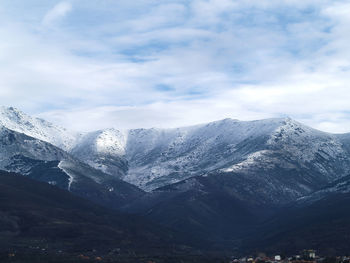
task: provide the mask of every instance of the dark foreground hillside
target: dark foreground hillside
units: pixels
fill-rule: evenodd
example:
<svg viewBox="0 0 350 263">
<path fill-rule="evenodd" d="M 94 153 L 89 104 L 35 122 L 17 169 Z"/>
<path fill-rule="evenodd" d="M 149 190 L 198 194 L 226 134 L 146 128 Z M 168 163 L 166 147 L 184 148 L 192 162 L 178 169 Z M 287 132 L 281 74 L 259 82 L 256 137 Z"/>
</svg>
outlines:
<svg viewBox="0 0 350 263">
<path fill-rule="evenodd" d="M 126 258 L 135 259 L 142 256 L 145 258 L 156 255 L 167 256 L 198 254 L 188 246 L 182 245 L 177 238 L 185 239 L 164 228 L 151 224 L 142 218 L 120 214 L 112 210 L 108 210 L 53 186 L 26 178 L 22 176 L 0 171 L 0 253 L 2 258 L 1 262 L 5 262 L 9 255 L 15 254 L 17 258 L 27 254 L 28 260 L 16 261 L 13 257 L 10 262 L 30 262 L 28 258 L 33 258 L 34 262 L 42 262 L 35 257 L 42 257 L 44 262 L 50 262 L 47 257 L 51 255 L 60 255 L 56 257 L 66 260 L 73 258 L 77 260 L 76 255 L 83 254 L 90 254 L 91 259 L 98 255 L 112 255 L 116 257 L 123 257 L 126 263 Z"/>
<path fill-rule="evenodd" d="M 245 247 L 249 252 L 253 249 L 268 252 L 276 252 L 287 254 L 291 254 L 306 248 L 312 248 L 317 250 L 321 255 L 348 255 L 350 251 L 350 193 L 334 193 L 312 203 L 306 204 L 295 204 L 283 210 L 260 226 L 253 232 L 251 237 L 245 240 Z"/>
<path fill-rule="evenodd" d="M 230 176 L 217 175 L 204 177 L 195 177 L 176 184 L 158 189 L 149 194 L 139 202 L 134 203 L 125 209 L 131 212 L 137 212 L 153 221 L 178 231 L 182 231 L 207 241 L 211 250 L 227 251 L 232 255 L 247 255 L 262 252 L 288 255 L 297 254 L 304 249 L 316 249 L 321 255 L 347 255 L 350 251 L 350 176 L 331 184 L 326 187 L 307 196 L 303 199 L 288 203 L 284 206 L 270 206 L 258 203 L 258 199 L 249 198 L 234 190 L 235 179 Z M 252 196 L 257 190 L 256 186 L 252 191 Z"/>
<path fill-rule="evenodd" d="M 308 248 L 316 249 L 320 255 L 340 255 L 350 252 L 350 215 L 349 210 L 350 194 L 337 192 L 316 200 L 294 203 L 283 209 L 278 209 L 270 215 L 263 215 L 261 210 L 252 213 L 244 204 L 225 197 L 224 193 L 205 191 L 203 196 L 193 191 L 182 191 L 175 193 L 169 189 L 161 195 L 163 202 L 148 206 L 143 214 L 148 217 L 128 215 L 102 207 L 49 184 L 38 182 L 20 175 L 0 171 L 0 262 L 146 262 L 150 260 L 160 262 L 227 262 L 226 256 L 250 254 L 257 252 L 292 254 Z M 160 211 L 168 216 L 163 217 Z M 265 221 L 258 220 L 268 217 Z M 149 220 L 155 220 L 152 224 Z M 222 236 L 226 239 L 218 239 Z"/>
</svg>

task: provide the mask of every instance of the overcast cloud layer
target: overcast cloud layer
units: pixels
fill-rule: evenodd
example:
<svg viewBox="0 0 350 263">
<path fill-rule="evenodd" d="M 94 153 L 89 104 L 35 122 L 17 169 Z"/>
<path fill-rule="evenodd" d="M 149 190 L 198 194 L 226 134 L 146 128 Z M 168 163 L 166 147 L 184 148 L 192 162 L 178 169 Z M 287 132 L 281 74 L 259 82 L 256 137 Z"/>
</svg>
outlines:
<svg viewBox="0 0 350 263">
<path fill-rule="evenodd" d="M 91 130 L 109 127 L 124 128 L 149 127 L 173 127 L 201 123 L 229 117 L 244 120 L 289 116 L 321 130 L 333 132 L 350 132 L 350 48 L 350 1 L 278 0 L 204 0 L 180 1 L 81 0 L 61 1 L 45 0 L 2 0 L 0 4 L 0 104 L 17 107 L 31 114 L 42 117 L 74 130 Z"/>
</svg>

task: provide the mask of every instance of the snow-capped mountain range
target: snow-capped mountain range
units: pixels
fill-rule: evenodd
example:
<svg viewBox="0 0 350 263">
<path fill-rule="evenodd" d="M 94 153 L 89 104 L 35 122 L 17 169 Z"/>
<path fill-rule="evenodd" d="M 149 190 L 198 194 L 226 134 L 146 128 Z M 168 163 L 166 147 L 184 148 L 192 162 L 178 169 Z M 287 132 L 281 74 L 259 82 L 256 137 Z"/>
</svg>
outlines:
<svg viewBox="0 0 350 263">
<path fill-rule="evenodd" d="M 285 240 L 280 245 L 284 249 L 292 244 L 301 248 L 300 238 L 306 236 L 317 248 L 320 238 L 330 247 L 336 239 L 343 245 L 347 239 L 350 214 L 347 209 L 350 192 L 350 134 L 332 134 L 318 131 L 289 118 L 282 118 L 253 121 L 242 121 L 227 119 L 200 125 L 170 129 L 136 129 L 123 131 L 113 128 L 85 133 L 73 132 L 43 120 L 32 117 L 14 108 L 2 107 L 0 111 L 0 170 L 16 172 L 33 179 L 46 182 L 108 207 L 143 216 L 156 223 L 199 238 L 220 248 L 244 247 L 243 241 L 247 240 L 248 248 L 263 244 L 276 246 L 274 240 L 279 240 L 287 233 Z M 339 203 L 341 208 L 334 211 L 330 208 Z M 299 222 L 299 232 L 295 232 L 295 222 Z M 257 236 L 266 237 L 254 244 Z M 339 224 L 333 224 L 332 218 L 336 218 Z M 314 233 L 324 233 L 320 237 Z M 309 231 L 313 227 L 317 230 Z"/>
<path fill-rule="evenodd" d="M 22 174 L 34 179 L 52 184 L 102 204 L 117 207 L 139 196 L 143 193 L 140 189 L 123 181 L 119 178 L 94 168 L 83 162 L 71 154 L 71 150 L 77 143 L 82 136 L 81 134 L 70 132 L 63 128 L 59 127 L 40 119 L 33 118 L 11 107 L 9 108 L 1 108 L 0 113 L 0 170 L 5 170 Z"/>
<path fill-rule="evenodd" d="M 43 120 L 32 117 L 12 107 L 8 108 L 2 107 L 0 111 L 0 123 L 2 133 L 12 131 L 34 138 L 47 143 L 40 150 L 36 150 L 38 141 L 29 145 L 30 140 L 22 139 L 25 143 L 18 148 L 3 152 L 0 168 L 10 170 L 7 163 L 11 154 L 25 153 L 26 157 L 45 161 L 74 159 L 102 172 L 106 177 L 120 179 L 149 191 L 198 176 L 212 176 L 220 174 L 231 176 L 239 174 L 242 182 L 240 191 L 246 189 L 247 193 L 251 192 L 251 185 L 246 185 L 249 181 L 263 185 L 259 191 L 268 200 L 282 194 L 287 196 L 286 200 L 299 198 L 349 174 L 350 167 L 349 136 L 330 134 L 313 129 L 288 118 L 253 121 L 241 121 L 226 119 L 206 124 L 174 129 L 135 129 L 122 132 L 115 129 L 109 129 L 86 133 L 73 132 Z M 100 183 L 104 181 L 103 177 L 93 179 Z M 25 173 L 16 167 L 15 171 Z"/>
</svg>

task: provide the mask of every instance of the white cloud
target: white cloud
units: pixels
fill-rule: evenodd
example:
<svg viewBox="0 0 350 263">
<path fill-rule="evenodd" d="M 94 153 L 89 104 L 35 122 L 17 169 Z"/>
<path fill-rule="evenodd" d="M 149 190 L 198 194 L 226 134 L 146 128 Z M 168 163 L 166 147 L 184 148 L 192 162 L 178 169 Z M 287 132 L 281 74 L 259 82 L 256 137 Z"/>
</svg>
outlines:
<svg viewBox="0 0 350 263">
<path fill-rule="evenodd" d="M 67 15 L 72 9 L 72 7 L 71 3 L 67 2 L 60 2 L 57 4 L 51 9 L 46 13 L 42 21 L 43 25 L 48 26 L 52 25 L 53 23 Z"/>
<path fill-rule="evenodd" d="M 153 127 L 174 127 L 215 120 L 228 117 L 246 120 L 289 115 L 314 127 L 337 132 L 350 131 L 349 105 L 350 95 L 349 88 L 350 52 L 348 48 L 350 22 L 345 15 L 350 6 L 337 1 L 245 1 L 194 0 L 189 5 L 184 1 L 97 1 L 73 0 L 67 2 L 28 0 L 38 8 L 31 12 L 19 11 L 21 16 L 0 18 L 5 26 L 0 27 L 0 33 L 4 40 L 0 44 L 0 104 L 12 105 L 39 116 L 48 118 L 70 128 L 88 130 L 112 126 L 119 128 Z M 66 16 L 72 9 L 72 3 L 77 14 Z M 58 21 L 64 17 L 67 23 L 63 26 Z M 54 24 L 56 30 L 45 30 Z M 11 7 L 11 1 L 7 0 L 7 8 Z"/>
</svg>

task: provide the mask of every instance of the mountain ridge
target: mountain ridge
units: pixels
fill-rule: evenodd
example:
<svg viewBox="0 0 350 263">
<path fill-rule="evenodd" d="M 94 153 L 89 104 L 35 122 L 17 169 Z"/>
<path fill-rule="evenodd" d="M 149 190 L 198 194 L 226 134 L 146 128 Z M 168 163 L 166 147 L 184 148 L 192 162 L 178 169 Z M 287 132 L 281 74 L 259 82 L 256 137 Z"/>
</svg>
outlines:
<svg viewBox="0 0 350 263">
<path fill-rule="evenodd" d="M 274 241 L 279 233 L 272 222 L 277 222 L 288 235 L 288 239 L 281 240 L 284 245 L 297 241 L 301 237 L 292 234 L 293 220 L 284 220 L 295 213 L 308 220 L 313 220 L 320 214 L 320 221 L 316 228 L 326 232 L 322 237 L 326 244 L 331 244 L 327 238 L 327 212 L 322 212 L 322 208 L 340 201 L 345 208 L 350 190 L 350 134 L 333 134 L 316 130 L 289 118 L 276 118 L 253 121 L 240 121 L 228 119 L 189 127 L 166 129 L 135 129 L 124 132 L 112 128 L 78 135 L 73 141 L 65 145 L 68 130 L 57 128 L 43 121 L 36 121 L 13 109 L 9 109 L 11 114 L 0 114 L 0 168 L 21 173 L 28 177 L 57 186 L 107 207 L 138 215 L 184 234 L 190 234 L 200 238 L 214 250 L 241 248 L 251 249 L 265 243 L 278 248 Z M 341 223 L 331 230 L 332 240 L 336 239 L 337 231 L 345 227 L 349 215 L 338 210 L 333 215 L 341 217 Z M 299 235 L 305 234 L 317 246 L 308 225 L 300 224 Z M 254 236 L 271 231 L 270 239 L 258 241 Z M 55 141 L 47 142 L 52 139 L 52 128 L 55 132 Z M 16 112 L 12 124 L 8 117 Z M 306 213 L 310 208 L 315 214 Z M 8 128 L 13 126 L 17 131 Z"/>
<path fill-rule="evenodd" d="M 43 121 L 39 121 L 13 108 L 2 108 L 0 116 L 0 124 L 8 128 L 15 127 L 16 130 L 40 139 L 44 136 L 47 141 L 59 147 L 64 142 L 69 141 L 70 145 L 64 145 L 63 149 L 81 161 L 99 170 L 149 191 L 196 176 L 214 172 L 229 173 L 235 171 L 245 173 L 249 170 L 268 169 L 268 165 L 273 166 L 277 162 L 289 169 L 295 168 L 312 169 L 321 173 L 323 177 L 332 176 L 324 179 L 326 184 L 337 174 L 344 174 L 347 169 L 346 164 L 350 147 L 350 137 L 347 133 L 341 135 L 324 132 L 314 129 L 288 118 L 274 118 L 252 121 L 240 121 L 227 118 L 219 121 L 179 128 L 161 129 L 157 128 L 145 129 L 133 129 L 122 132 L 114 128 L 107 129 L 86 133 L 76 133 L 68 141 L 67 134 L 73 134 L 67 130 Z M 50 132 L 53 127 L 60 132 L 55 137 L 55 141 L 51 140 Z M 334 165 L 323 165 L 327 162 L 335 163 L 335 159 L 339 159 L 338 171 L 333 170 Z M 276 160 L 276 154 L 287 156 L 291 160 Z M 38 132 L 38 136 L 32 133 L 41 129 L 43 123 L 49 126 L 42 132 Z M 30 122 L 29 130 L 19 126 Z M 15 121 L 8 121 L 8 116 L 16 115 Z M 316 162 L 319 166 L 312 166 L 312 162 Z M 35 127 L 36 122 L 40 123 L 39 128 Z M 58 138 L 61 131 L 62 139 Z M 337 157 L 332 159 L 332 155 Z"/>
<path fill-rule="evenodd" d="M 33 137 L 0 126 L 0 169 L 21 174 L 33 179 L 55 185 L 62 189 L 67 190 L 101 204 L 107 205 L 116 208 L 143 194 L 142 190 L 119 179 L 95 169 L 80 161 L 73 156 L 61 149 L 49 143 Z"/>
</svg>

